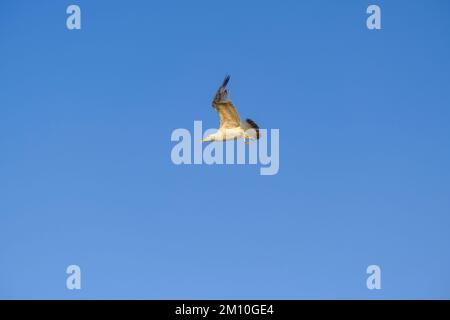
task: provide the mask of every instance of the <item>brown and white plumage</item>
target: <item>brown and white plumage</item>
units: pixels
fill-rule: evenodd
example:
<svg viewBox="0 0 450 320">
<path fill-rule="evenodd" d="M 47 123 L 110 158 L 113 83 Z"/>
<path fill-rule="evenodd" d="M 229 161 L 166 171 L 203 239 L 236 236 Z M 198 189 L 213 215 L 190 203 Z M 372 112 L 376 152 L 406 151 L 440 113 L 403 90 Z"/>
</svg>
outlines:
<svg viewBox="0 0 450 320">
<path fill-rule="evenodd" d="M 228 97 L 228 91 L 226 87 L 230 79 L 230 76 L 227 76 L 224 80 L 222 85 L 219 88 L 212 102 L 212 105 L 219 114 L 220 122 L 220 129 L 226 129 L 235 128 L 240 126 L 240 118 L 233 104 Z"/>
<path fill-rule="evenodd" d="M 239 115 L 235 107 L 229 97 L 227 86 L 231 76 L 226 76 L 222 84 L 217 91 L 212 103 L 213 108 L 218 112 L 220 120 L 220 126 L 218 132 L 209 136 L 201 141 L 219 141 L 236 139 L 240 138 L 251 139 L 259 139 L 259 128 L 255 122 L 250 119 L 247 119 L 241 123 Z"/>
</svg>

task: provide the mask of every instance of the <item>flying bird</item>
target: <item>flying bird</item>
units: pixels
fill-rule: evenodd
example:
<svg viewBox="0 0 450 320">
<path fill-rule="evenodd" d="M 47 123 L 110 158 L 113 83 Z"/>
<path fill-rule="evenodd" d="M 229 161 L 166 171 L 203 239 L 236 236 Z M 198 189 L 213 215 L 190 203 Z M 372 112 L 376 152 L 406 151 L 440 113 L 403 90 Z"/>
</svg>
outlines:
<svg viewBox="0 0 450 320">
<path fill-rule="evenodd" d="M 222 84 L 217 91 L 212 103 L 212 107 L 218 112 L 220 120 L 220 129 L 215 133 L 202 140 L 202 142 L 215 141 L 223 141 L 243 138 L 247 140 L 256 140 L 260 138 L 259 126 L 251 119 L 247 119 L 243 122 L 240 121 L 240 118 L 232 102 L 229 98 L 229 94 L 227 86 L 231 76 L 226 76 Z"/>
</svg>

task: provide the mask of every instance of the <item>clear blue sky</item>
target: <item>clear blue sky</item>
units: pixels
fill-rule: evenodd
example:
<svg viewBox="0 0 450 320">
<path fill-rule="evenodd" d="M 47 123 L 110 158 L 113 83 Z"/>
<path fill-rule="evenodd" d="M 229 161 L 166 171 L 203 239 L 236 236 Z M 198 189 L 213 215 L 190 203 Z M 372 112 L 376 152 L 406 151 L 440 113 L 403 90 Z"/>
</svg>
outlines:
<svg viewBox="0 0 450 320">
<path fill-rule="evenodd" d="M 0 2 L 0 298 L 160 298 L 289 298 L 450 298 L 450 109 L 450 3 L 446 1 L 260 1 L 11 1 Z M 226 73 L 231 73 L 231 96 L 243 117 L 250 116 L 264 128 L 280 128 L 280 172 L 274 176 L 261 176 L 256 166 L 174 166 L 170 159 L 172 129 L 193 127 L 193 120 L 203 120 L 206 127 L 217 126 L 217 117 L 209 102 Z M 382 6 L 382 31 L 369 31 L 366 27 L 366 7 L 374 3 Z M 74 263 L 82 268 L 82 291 L 66 290 L 66 267 Z M 82 9 L 82 31 L 66 30 L 66 7 L 77 3 Z M 382 291 L 369 291 L 366 287 L 366 268 L 375 263 L 382 269 Z M 225 198 L 223 190 L 233 190 Z"/>
</svg>

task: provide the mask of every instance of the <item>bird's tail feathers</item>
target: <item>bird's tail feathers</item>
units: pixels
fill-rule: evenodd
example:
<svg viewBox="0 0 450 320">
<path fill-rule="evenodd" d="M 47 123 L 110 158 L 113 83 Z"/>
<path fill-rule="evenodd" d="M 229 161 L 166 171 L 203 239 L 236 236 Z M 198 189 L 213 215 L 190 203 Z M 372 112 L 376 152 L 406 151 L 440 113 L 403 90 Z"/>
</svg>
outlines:
<svg viewBox="0 0 450 320">
<path fill-rule="evenodd" d="M 243 122 L 242 121 L 241 126 L 248 135 L 256 139 L 258 139 L 260 138 L 260 134 L 259 127 L 254 121 L 248 118 Z"/>
</svg>

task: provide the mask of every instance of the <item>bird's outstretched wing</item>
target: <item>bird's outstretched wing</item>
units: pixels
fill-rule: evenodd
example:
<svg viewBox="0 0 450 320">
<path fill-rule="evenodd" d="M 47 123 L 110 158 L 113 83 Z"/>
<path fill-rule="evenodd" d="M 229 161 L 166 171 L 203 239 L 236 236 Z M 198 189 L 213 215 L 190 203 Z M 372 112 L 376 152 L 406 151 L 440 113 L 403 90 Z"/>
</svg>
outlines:
<svg viewBox="0 0 450 320">
<path fill-rule="evenodd" d="M 222 84 L 217 91 L 214 99 L 212 105 L 219 114 L 220 122 L 220 129 L 236 128 L 240 126 L 240 118 L 233 104 L 229 98 L 228 95 L 227 85 L 230 79 L 230 76 L 226 76 Z"/>
</svg>

